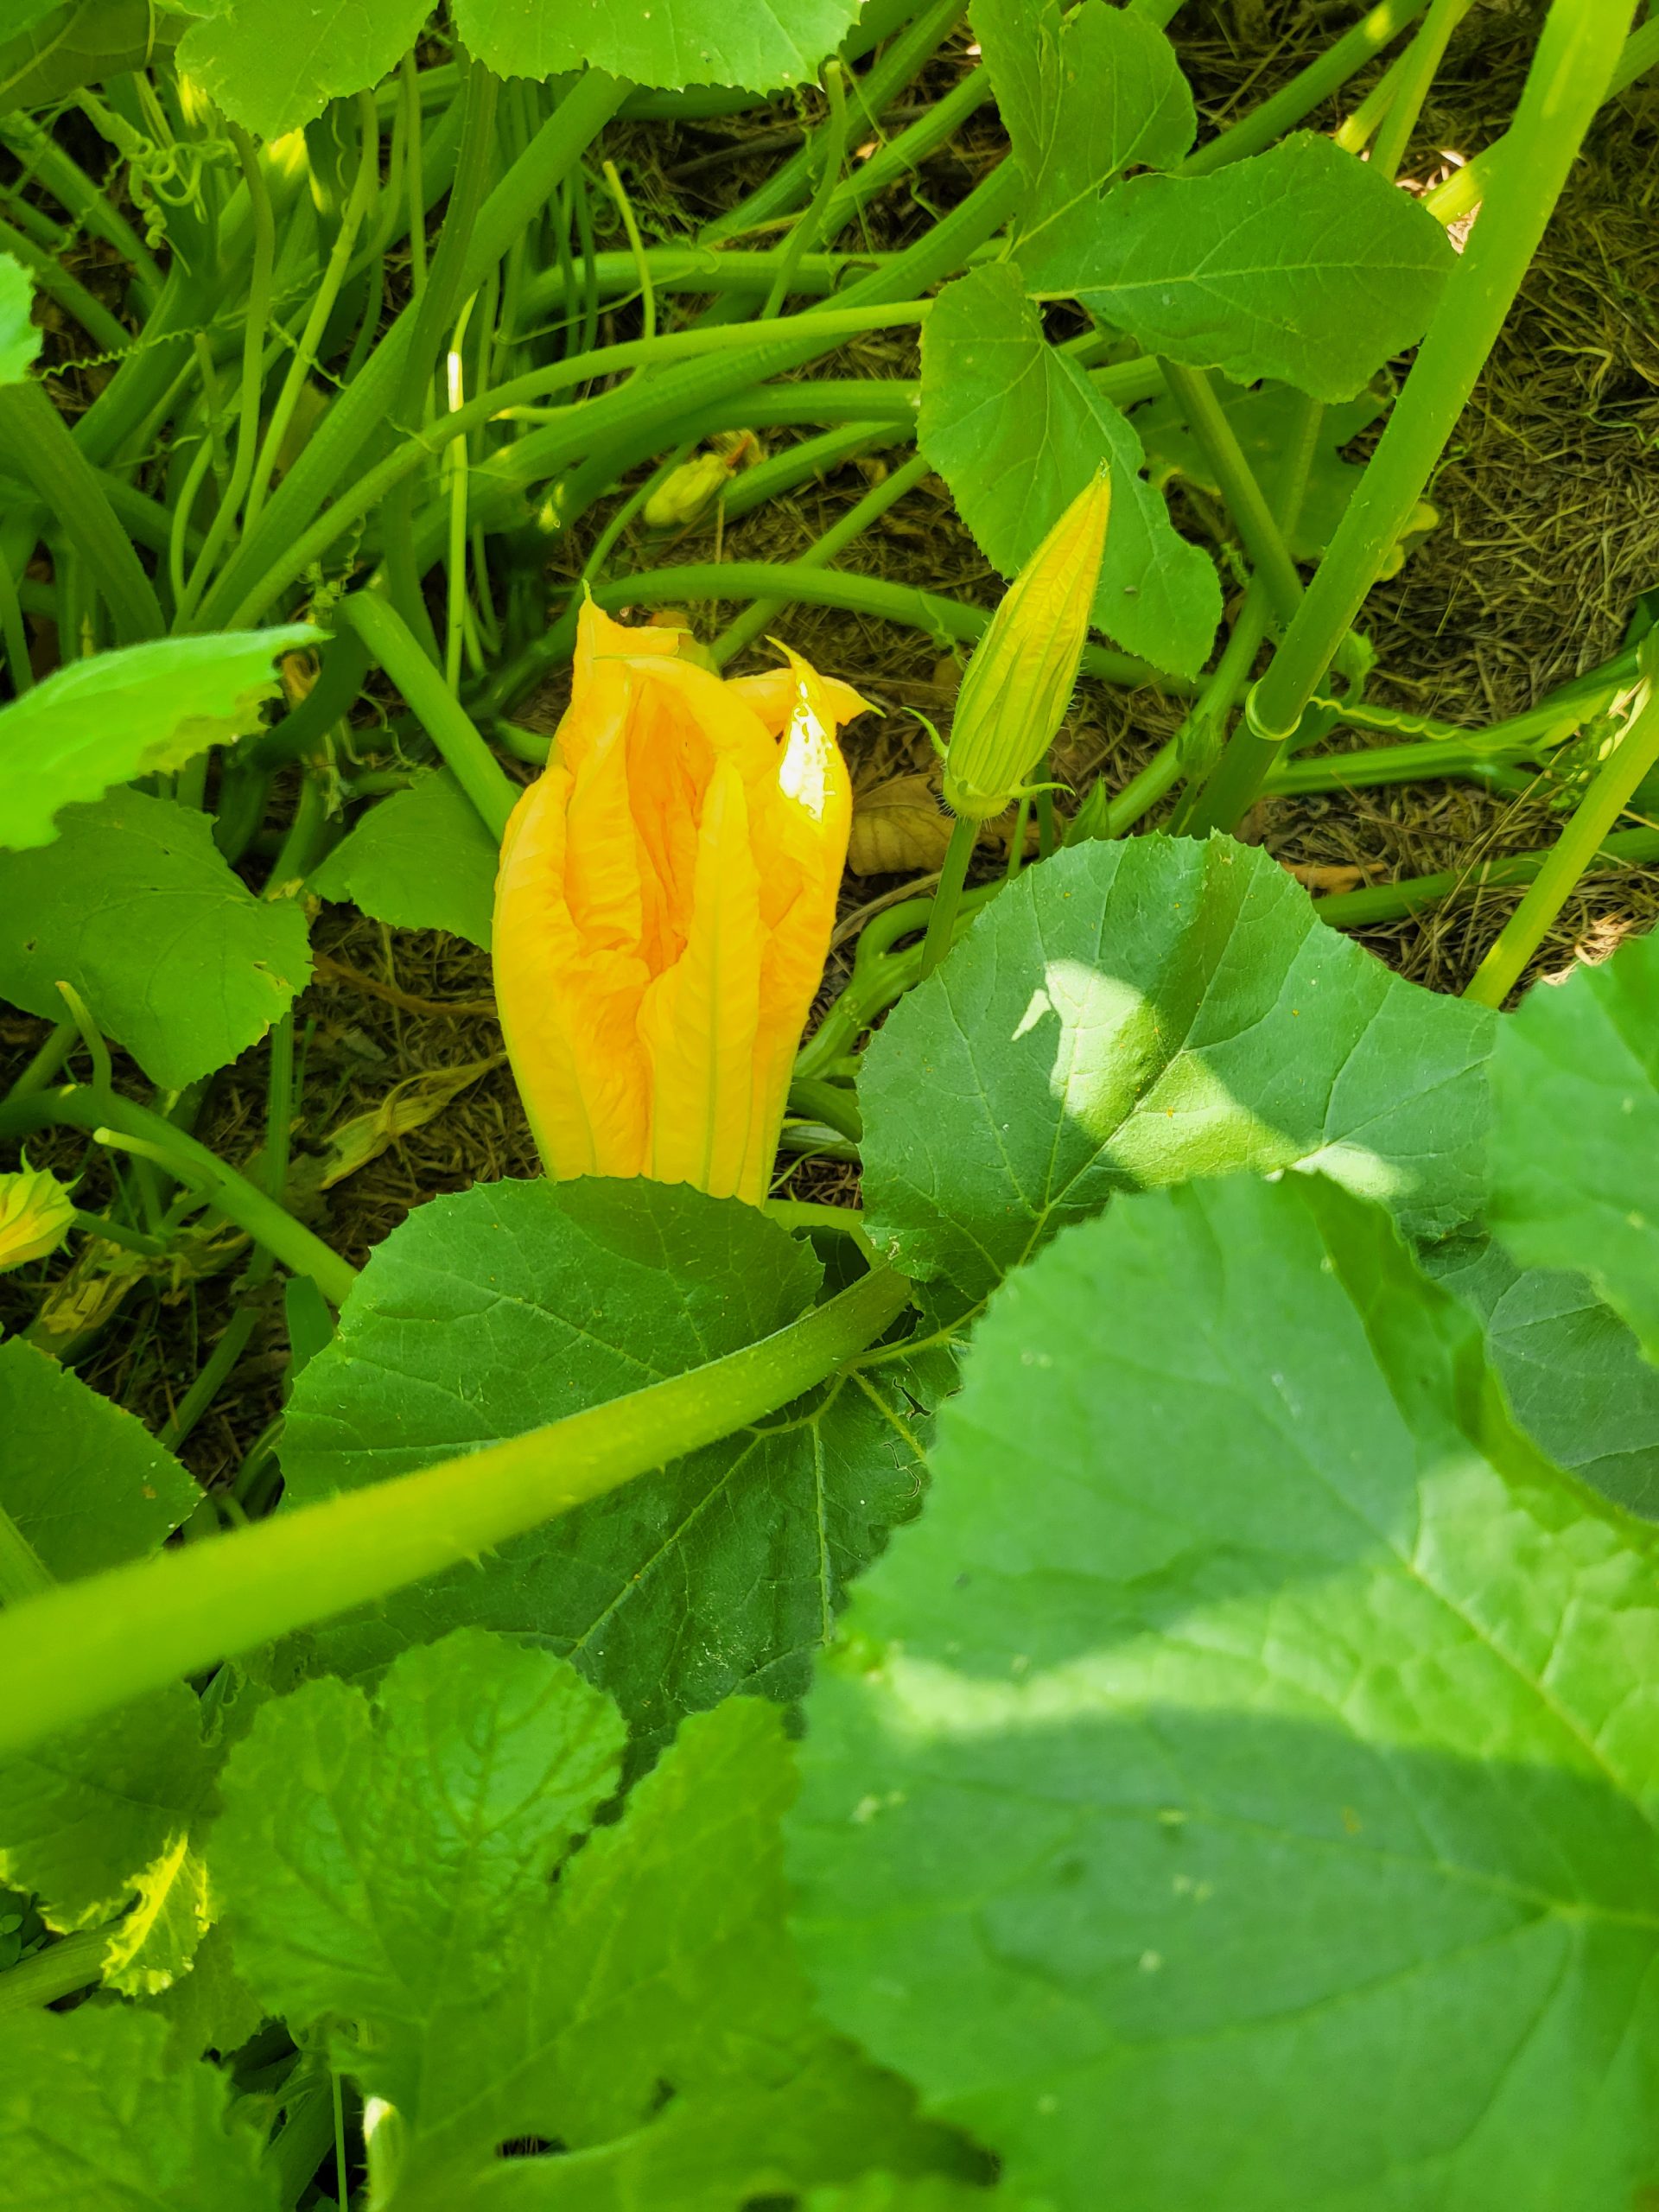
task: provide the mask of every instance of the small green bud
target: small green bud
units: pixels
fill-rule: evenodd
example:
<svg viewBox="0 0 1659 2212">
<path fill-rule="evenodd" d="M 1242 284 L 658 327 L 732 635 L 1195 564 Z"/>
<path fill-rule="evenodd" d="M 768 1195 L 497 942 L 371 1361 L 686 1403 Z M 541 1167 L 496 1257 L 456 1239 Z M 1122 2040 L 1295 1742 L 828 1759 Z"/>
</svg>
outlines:
<svg viewBox="0 0 1659 2212">
<path fill-rule="evenodd" d="M 70 1192 L 48 1172 L 25 1169 L 21 1172 L 0 1174 L 0 1271 L 14 1268 L 49 1255 L 60 1248 L 73 1222 L 75 1210 Z"/>
<path fill-rule="evenodd" d="M 673 471 L 645 503 L 642 518 L 649 529 L 661 531 L 686 528 L 696 522 L 728 484 L 733 472 L 732 461 L 723 454 L 710 452 L 694 457 Z"/>
<path fill-rule="evenodd" d="M 967 665 L 960 689 L 945 764 L 944 798 L 953 813 L 977 820 L 992 818 L 1021 794 L 1061 725 L 1070 701 L 1090 625 L 1110 506 L 1109 480 L 1103 468 L 1070 505 L 1011 585 Z"/>
</svg>

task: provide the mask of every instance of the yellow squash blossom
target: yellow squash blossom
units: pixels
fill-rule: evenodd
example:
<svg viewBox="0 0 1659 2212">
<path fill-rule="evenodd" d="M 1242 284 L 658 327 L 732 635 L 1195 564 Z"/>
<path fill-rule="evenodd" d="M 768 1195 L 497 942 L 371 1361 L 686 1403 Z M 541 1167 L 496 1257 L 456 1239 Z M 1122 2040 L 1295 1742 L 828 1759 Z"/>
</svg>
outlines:
<svg viewBox="0 0 1659 2212">
<path fill-rule="evenodd" d="M 553 1178 L 647 1176 L 760 1204 L 766 1195 L 797 1046 L 825 960 L 850 828 L 850 793 L 836 729 L 864 708 L 857 695 L 791 656 L 788 668 L 728 682 L 682 655 L 680 632 L 619 626 L 588 603 L 579 623 L 573 695 L 545 772 L 517 804 L 504 836 L 493 929 L 497 995 L 508 1052 L 545 1166 Z"/>
</svg>

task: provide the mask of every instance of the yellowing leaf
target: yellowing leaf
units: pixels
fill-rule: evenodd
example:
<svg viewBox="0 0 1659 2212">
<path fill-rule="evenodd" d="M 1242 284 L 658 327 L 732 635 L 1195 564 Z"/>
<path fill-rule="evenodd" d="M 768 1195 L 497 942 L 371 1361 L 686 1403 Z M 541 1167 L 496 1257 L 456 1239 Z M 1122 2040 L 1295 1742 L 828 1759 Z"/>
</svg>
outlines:
<svg viewBox="0 0 1659 2212">
<path fill-rule="evenodd" d="M 943 861 L 952 828 L 933 783 L 926 775 L 912 773 L 892 779 L 855 798 L 848 859 L 849 871 L 860 876 L 938 868 Z"/>
<path fill-rule="evenodd" d="M 346 1122 L 334 1132 L 323 1161 L 320 1188 L 327 1189 L 365 1166 L 406 1135 L 432 1122 L 463 1090 L 505 1061 L 505 1053 L 499 1053 L 453 1068 L 423 1072 L 401 1081 L 369 1112 Z"/>
</svg>

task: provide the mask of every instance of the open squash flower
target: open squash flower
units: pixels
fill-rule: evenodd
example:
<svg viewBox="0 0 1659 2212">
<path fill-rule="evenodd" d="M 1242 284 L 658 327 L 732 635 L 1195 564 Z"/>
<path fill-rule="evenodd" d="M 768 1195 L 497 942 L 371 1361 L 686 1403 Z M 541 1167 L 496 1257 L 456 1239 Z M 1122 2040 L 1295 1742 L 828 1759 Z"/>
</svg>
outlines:
<svg viewBox="0 0 1659 2212">
<path fill-rule="evenodd" d="M 683 632 L 619 626 L 588 603 L 579 621 L 573 696 L 545 772 L 517 804 L 505 831 L 497 884 L 493 936 L 497 1000 L 515 1076 L 547 1170 L 553 1178 L 644 1176 L 760 1204 L 767 1190 L 795 1053 L 828 950 L 850 823 L 850 792 L 836 730 L 866 706 L 850 687 L 820 677 L 795 655 L 785 668 L 727 682 L 682 655 Z"/>
</svg>

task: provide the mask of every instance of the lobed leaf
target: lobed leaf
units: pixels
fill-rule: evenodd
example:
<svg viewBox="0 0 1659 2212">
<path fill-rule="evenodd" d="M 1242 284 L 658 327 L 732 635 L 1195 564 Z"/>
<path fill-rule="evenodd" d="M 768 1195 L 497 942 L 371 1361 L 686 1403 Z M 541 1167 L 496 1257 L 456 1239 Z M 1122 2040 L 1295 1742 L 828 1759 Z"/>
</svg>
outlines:
<svg viewBox="0 0 1659 2212">
<path fill-rule="evenodd" d="M 67 804 L 99 798 L 109 787 L 139 776 L 175 769 L 209 746 L 229 742 L 259 728 L 261 703 L 276 691 L 271 661 L 315 640 L 320 633 L 305 624 L 269 630 L 168 639 L 68 663 L 0 711 L 0 849 L 39 847 L 54 840 L 55 817 Z M 0 382 L 3 380 L 3 332 L 0 330 Z"/>
<path fill-rule="evenodd" d="M 0 2020 L 0 2206 L 10 2212 L 73 2205 L 78 2212 L 133 2212 L 137 2206 L 175 2212 L 278 2212 L 275 2178 L 262 2164 L 257 2135 L 226 2116 L 232 2083 L 214 2067 L 171 2063 L 165 2023 L 130 2009 L 83 2005 L 66 2016 L 42 2010 L 12 2013 Z"/>
<path fill-rule="evenodd" d="M 365 914 L 395 927 L 444 929 L 486 951 L 490 950 L 494 882 L 499 851 L 474 807 L 448 770 L 430 773 L 371 808 L 308 880 L 308 889 L 327 899 L 351 900 Z"/>
<path fill-rule="evenodd" d="M 1220 587 L 1210 556 L 1174 531 L 1163 496 L 1141 474 L 1146 459 L 1135 430 L 1067 356 L 1048 344 L 1015 268 L 998 264 L 953 281 L 938 296 L 924 334 L 919 443 L 949 484 L 963 518 L 986 556 L 1012 578 L 1104 462 L 1110 470 L 1113 502 L 1093 619 L 1120 644 L 1176 674 L 1194 674 L 1209 654 L 1221 613 Z"/>
<path fill-rule="evenodd" d="M 856 20 L 861 0 L 654 0 L 645 8 L 631 0 L 591 0 L 580 10 L 569 0 L 538 5 L 526 0 L 456 0 L 456 26 L 470 49 L 500 75 L 542 79 L 588 65 L 642 85 L 673 89 L 693 84 L 727 85 L 763 91 L 811 79 Z"/>
<path fill-rule="evenodd" d="M 1649 2088 L 1659 2054 L 1657 1537 L 1541 1460 L 1507 1420 L 1471 1315 L 1418 1274 L 1382 1213 L 1317 1179 L 1234 1179 L 1131 1199 L 1061 1238 L 1002 1288 L 976 1333 L 963 1394 L 947 1412 L 929 1514 L 860 1585 L 842 1651 L 813 1690 L 791 1850 L 804 1952 L 830 2016 L 1001 2156 L 1006 2185 L 1065 2212 L 1226 2205 L 1229 2212 L 1393 2212 L 1455 2203 L 1468 2212 L 1616 2212 L 1659 2183 L 1659 2129 Z"/>
<path fill-rule="evenodd" d="M 1441 227 L 1420 204 L 1327 138 L 1305 132 L 1209 176 L 1135 178 L 1116 187 L 1095 207 L 1058 226 L 1042 258 L 1021 258 L 1027 285 L 1037 295 L 1076 295 L 1091 312 L 1134 336 L 1143 347 L 1196 367 L 1218 367 L 1239 383 L 1274 377 L 1327 403 L 1353 399 L 1389 358 L 1420 340 L 1427 327 L 1454 257 Z"/>
<path fill-rule="evenodd" d="M 168 801 L 129 791 L 66 811 L 56 842 L 45 849 L 0 855 L 0 996 L 46 1019 L 63 1018 L 60 978 L 75 986 L 101 1030 L 126 1050 L 156 1084 L 175 1090 L 222 1066 L 260 1039 L 291 1003 L 310 973 L 305 916 L 296 904 L 257 899 L 233 874 L 214 845 L 207 817 Z"/>
<path fill-rule="evenodd" d="M 750 1206 L 648 1181 L 491 1184 L 422 1206 L 375 1249 L 344 1312 L 336 1342 L 309 1362 L 292 1395 L 282 1454 L 291 1497 L 305 1502 L 476 1448 L 720 1357 L 785 1325 L 812 1302 L 820 1271 L 810 1253 Z M 741 1689 L 792 1699 L 804 1688 L 810 1658 L 830 1633 L 843 1588 L 920 1496 L 923 1427 L 901 1377 L 885 1368 L 842 1381 L 786 1418 L 741 1433 L 512 1541 L 486 1561 L 435 1579 L 315 1636 L 329 1665 L 351 1675 L 380 1666 L 400 1648 L 465 1624 L 531 1636 L 573 1662 L 620 1704 L 643 1750 L 663 1740 L 681 1716 Z"/>
<path fill-rule="evenodd" d="M 427 0 L 236 0 L 191 25 L 178 43 L 177 66 L 217 103 L 232 122 L 268 139 L 276 138 L 319 118 L 330 99 L 369 89 L 391 71 L 419 33 L 429 11 Z"/>
<path fill-rule="evenodd" d="M 1357 944 L 1323 926 L 1303 891 L 1266 854 L 1217 837 L 1205 843 L 1157 836 L 1077 845 L 1022 876 L 984 912 L 935 976 L 900 1003 L 868 1051 L 861 1079 L 867 1228 L 904 1269 L 978 1298 L 1062 1225 L 1097 1211 L 1115 1193 L 1232 1172 L 1314 1168 L 1387 1201 L 1412 1235 L 1442 1236 L 1477 1213 L 1484 1191 L 1490 1014 L 1405 982 Z"/>
</svg>

